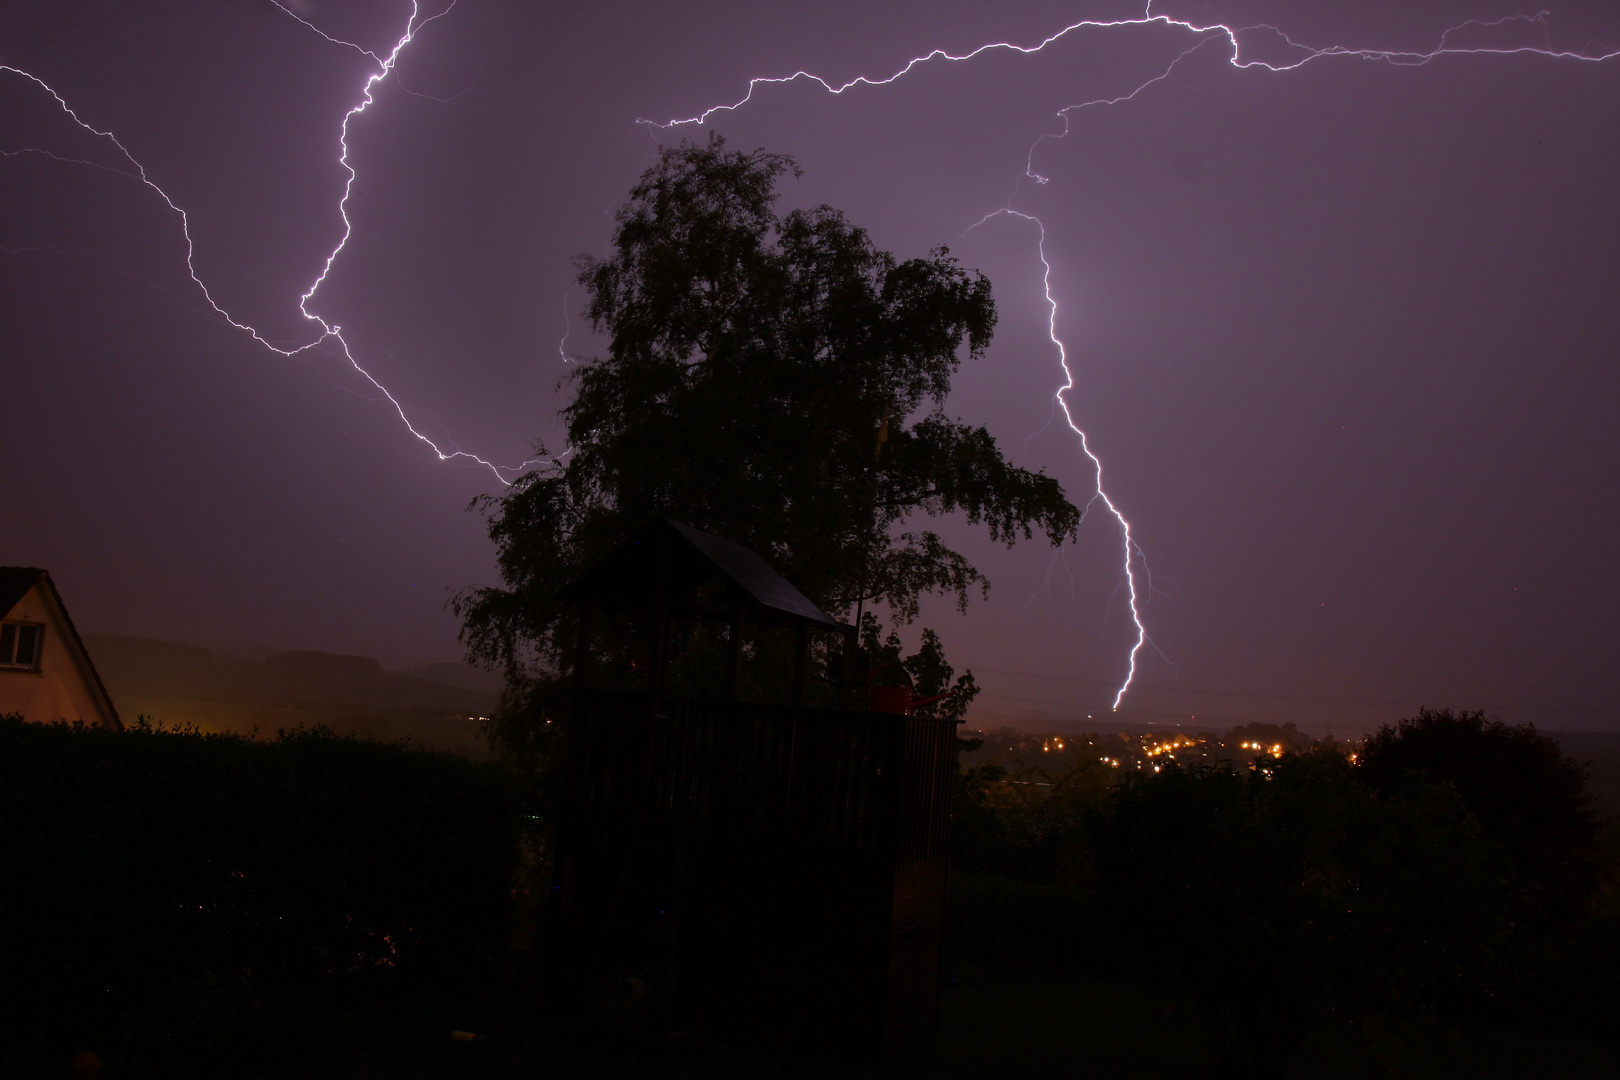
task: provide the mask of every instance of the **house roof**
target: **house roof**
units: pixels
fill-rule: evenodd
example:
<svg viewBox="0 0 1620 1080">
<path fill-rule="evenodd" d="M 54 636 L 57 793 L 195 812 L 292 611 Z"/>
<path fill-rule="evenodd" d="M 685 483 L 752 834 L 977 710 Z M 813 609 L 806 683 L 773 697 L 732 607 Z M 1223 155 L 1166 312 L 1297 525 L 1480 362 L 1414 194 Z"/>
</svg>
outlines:
<svg viewBox="0 0 1620 1080">
<path fill-rule="evenodd" d="M 559 599 L 570 602 L 585 600 L 611 606 L 641 606 L 651 601 L 657 587 L 659 552 L 664 554 L 665 587 L 671 600 L 693 593 L 719 578 L 727 607 L 738 606 L 797 619 L 839 630 L 845 627 L 824 613 L 753 550 L 666 518 L 657 518 L 617 547 L 559 593 Z"/>
<path fill-rule="evenodd" d="M 116 709 L 48 572 L 42 568 L 30 567 L 0 567 L 0 617 L 6 616 L 36 584 L 41 586 L 46 601 L 66 629 L 66 644 L 78 663 L 92 692 L 104 709 L 114 730 L 124 730 Z"/>
</svg>

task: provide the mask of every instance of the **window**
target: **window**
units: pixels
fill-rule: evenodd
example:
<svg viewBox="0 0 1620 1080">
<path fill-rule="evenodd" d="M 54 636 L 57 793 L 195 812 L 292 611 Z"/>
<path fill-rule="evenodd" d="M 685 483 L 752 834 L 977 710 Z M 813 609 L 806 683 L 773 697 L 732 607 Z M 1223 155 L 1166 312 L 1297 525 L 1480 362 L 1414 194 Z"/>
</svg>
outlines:
<svg viewBox="0 0 1620 1080">
<path fill-rule="evenodd" d="M 2 623 L 0 627 L 0 667 L 26 668 L 33 671 L 38 668 L 43 638 L 43 626 L 37 624 L 17 623 Z"/>
</svg>

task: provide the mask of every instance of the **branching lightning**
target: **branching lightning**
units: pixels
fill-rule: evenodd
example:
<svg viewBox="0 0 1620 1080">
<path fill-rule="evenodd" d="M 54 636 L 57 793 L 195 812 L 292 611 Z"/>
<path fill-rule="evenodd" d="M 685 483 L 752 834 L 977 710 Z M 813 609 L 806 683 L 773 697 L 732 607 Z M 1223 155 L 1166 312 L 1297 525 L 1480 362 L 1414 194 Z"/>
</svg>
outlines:
<svg viewBox="0 0 1620 1080">
<path fill-rule="evenodd" d="M 319 273 L 299 299 L 298 310 L 318 331 L 313 341 L 287 349 L 270 341 L 255 328 L 235 318 L 219 304 L 197 272 L 189 216 L 149 175 L 146 169 L 112 131 L 99 129 L 81 117 L 63 96 L 37 76 L 13 66 L 0 64 L 0 72 L 15 75 L 32 83 L 49 95 L 68 118 L 86 133 L 113 146 L 131 171 L 87 160 L 66 157 L 41 148 L 28 147 L 0 152 L 0 156 L 39 155 L 67 164 L 89 166 L 133 178 L 153 191 L 179 220 L 186 245 L 187 273 L 214 314 L 270 351 L 291 358 L 333 341 L 353 370 L 387 400 L 409 432 L 443 462 L 462 460 L 489 470 L 503 485 L 509 482 L 504 473 L 516 473 L 539 461 L 526 461 L 517 466 L 499 466 L 475 454 L 460 450 L 446 451 L 412 424 L 401 402 L 357 360 L 342 333 L 341 326 L 310 310 L 309 304 L 325 282 L 354 231 L 347 210 L 357 174 L 349 159 L 349 122 L 374 103 L 374 88 L 394 71 L 400 56 L 421 29 L 454 8 L 454 0 L 439 13 L 422 18 L 418 0 L 412 0 L 411 13 L 403 32 L 386 56 L 328 35 L 275 0 L 275 6 L 328 41 L 358 51 L 376 63 L 378 69 L 366 78 L 359 101 L 344 114 L 340 129 L 338 163 L 347 175 L 338 209 L 343 225 L 340 239 L 326 257 Z"/>
<path fill-rule="evenodd" d="M 1206 25 L 1152 13 L 1152 0 L 1148 0 L 1142 16 L 1130 19 L 1077 21 L 1032 45 L 992 41 L 960 54 L 937 49 L 913 58 L 886 77 L 859 76 L 839 84 L 803 69 L 786 76 L 751 78 L 745 94 L 733 103 L 712 106 L 697 115 L 657 123 L 644 119 L 637 121 L 652 128 L 668 130 L 704 124 L 718 114 L 738 111 L 751 102 L 759 88 L 807 81 L 831 95 L 840 96 L 857 87 L 882 87 L 895 82 L 931 61 L 966 62 L 991 52 L 1039 53 L 1071 35 L 1084 31 L 1156 26 L 1193 36 L 1193 41 L 1165 69 L 1123 94 L 1086 101 L 1057 110 L 1063 126 L 1058 132 L 1040 135 L 1030 146 L 1023 175 L 1043 186 L 1049 179 L 1036 170 L 1035 153 L 1045 141 L 1065 138 L 1070 132 L 1072 115 L 1088 108 L 1125 104 L 1169 77 L 1183 61 L 1209 43 L 1225 41 L 1229 63 L 1237 69 L 1259 68 L 1278 73 L 1292 71 L 1314 60 L 1332 57 L 1356 58 L 1401 66 L 1420 66 L 1442 56 L 1480 54 L 1503 56 L 1526 53 L 1562 60 L 1601 62 L 1620 55 L 1620 50 L 1584 52 L 1552 48 L 1546 12 L 1487 20 L 1470 19 L 1444 31 L 1434 49 L 1425 51 L 1302 45 L 1274 25 L 1262 24 L 1240 27 L 1217 23 Z M 1010 203 L 985 215 L 970 229 L 1002 215 L 1033 222 L 1038 230 L 1036 252 L 1043 269 L 1043 292 L 1048 314 L 1048 335 L 1056 350 L 1064 381 L 1054 392 L 1055 402 L 1094 471 L 1095 485 L 1086 509 L 1100 502 L 1117 523 L 1121 536 L 1121 572 L 1134 633 L 1124 676 L 1113 697 L 1112 707 L 1116 712 L 1135 679 L 1142 649 L 1153 645 L 1141 612 L 1139 579 L 1148 575 L 1145 553 L 1134 538 L 1131 524 L 1105 488 L 1103 465 L 1072 413 L 1067 394 L 1076 386 L 1068 349 L 1058 331 L 1058 304 L 1052 289 L 1052 268 L 1046 254 L 1046 226 L 1036 214 L 1014 208 Z M 1511 29 L 1539 29 L 1546 44 L 1468 44 L 1460 40 L 1471 32 L 1486 34 Z M 1292 54 L 1285 63 L 1244 56 L 1241 38 L 1268 36 Z"/>
<path fill-rule="evenodd" d="M 1088 512 L 1099 500 L 1117 521 L 1121 532 L 1123 573 L 1128 605 L 1136 637 L 1129 652 L 1127 677 L 1117 690 L 1112 706 L 1116 711 L 1135 674 L 1138 655 L 1149 639 L 1139 611 L 1137 562 L 1146 558 L 1133 537 L 1129 522 L 1106 492 L 1102 462 L 1091 449 L 1086 432 L 1075 422 L 1066 396 L 1075 384 L 1066 346 L 1057 330 L 1058 306 L 1052 293 L 1051 268 L 1045 252 L 1046 235 L 1045 226 L 1036 215 L 1009 208 L 1003 208 L 986 215 L 973 228 L 999 216 L 1009 216 L 1034 223 L 1038 229 L 1037 254 L 1043 268 L 1043 292 L 1048 314 L 1048 335 L 1056 350 L 1064 381 L 1054 394 L 1055 401 L 1069 427 L 1077 437 L 1081 451 L 1094 468 L 1094 493 L 1084 510 Z"/>
<path fill-rule="evenodd" d="M 1039 136 L 1030 146 L 1023 176 L 1041 185 L 1048 181 L 1035 166 L 1035 153 L 1045 141 L 1067 137 L 1074 114 L 1088 108 L 1124 104 L 1170 76 L 1182 61 L 1205 46 L 1224 42 L 1231 66 L 1283 73 L 1323 58 L 1349 57 L 1401 66 L 1423 65 L 1442 56 L 1476 54 L 1503 56 L 1526 53 L 1559 60 L 1601 62 L 1620 55 L 1620 51 L 1555 49 L 1551 46 L 1547 11 L 1489 21 L 1470 19 L 1443 32 L 1436 47 L 1427 51 L 1302 45 L 1271 24 L 1238 27 L 1220 23 L 1204 24 L 1152 13 L 1150 0 L 1139 18 L 1076 21 L 1032 45 L 992 41 L 960 54 L 937 49 L 912 59 L 886 77 L 859 76 L 839 85 L 803 69 L 787 76 L 753 78 L 740 100 L 708 108 L 697 115 L 658 123 L 640 120 L 651 128 L 671 129 L 704 124 L 716 115 L 742 110 L 762 87 L 808 82 L 837 97 L 856 87 L 886 87 L 933 60 L 960 64 L 994 51 L 1033 55 L 1077 33 L 1152 26 L 1192 38 L 1187 47 L 1163 70 L 1124 94 L 1082 102 L 1058 110 L 1061 130 Z M 395 71 L 400 56 L 422 28 L 450 11 L 455 1 L 433 16 L 423 17 L 415 0 L 402 34 L 386 55 L 332 36 L 276 0 L 271 0 L 280 10 L 332 44 L 357 51 L 376 65 L 340 126 L 338 163 L 347 175 L 338 209 L 343 225 L 340 237 L 298 302 L 299 313 L 314 326 L 314 339 L 288 349 L 271 342 L 253 327 L 236 319 L 218 304 L 197 271 L 189 218 L 115 135 L 84 120 L 56 90 L 28 71 L 0 63 L 0 71 L 37 85 L 80 129 L 115 148 L 122 164 L 116 167 L 31 146 L 0 151 L 0 159 L 36 154 L 65 164 L 94 167 L 134 179 L 152 190 L 180 222 L 189 277 L 214 314 L 278 356 L 294 357 L 334 341 L 350 367 L 388 401 L 407 429 L 442 461 L 464 461 L 488 469 L 501 482 L 538 461 L 501 467 L 467 451 L 443 449 L 412 425 L 401 402 L 357 361 L 339 326 L 309 308 L 353 234 L 347 207 L 358 175 L 349 158 L 349 122 L 374 103 L 373 90 Z M 1086 508 L 1101 503 L 1118 524 L 1121 536 L 1121 572 L 1135 635 L 1112 706 L 1117 710 L 1135 678 L 1142 648 L 1153 646 L 1141 613 L 1141 583 L 1149 580 L 1145 557 L 1127 518 L 1106 489 L 1103 466 L 1071 409 L 1069 395 L 1076 383 L 1068 349 L 1058 330 L 1059 312 L 1046 245 L 1046 225 L 1034 214 L 1009 203 L 985 215 L 977 225 L 1003 215 L 1035 224 L 1050 336 L 1064 377 L 1053 398 L 1094 472 L 1095 484 Z M 1492 33 L 1535 31 L 1540 29 L 1544 44 L 1486 42 Z M 1245 55 L 1243 42 L 1269 41 L 1287 60 L 1267 60 Z M 568 361 L 566 333 L 558 351 Z"/>
</svg>

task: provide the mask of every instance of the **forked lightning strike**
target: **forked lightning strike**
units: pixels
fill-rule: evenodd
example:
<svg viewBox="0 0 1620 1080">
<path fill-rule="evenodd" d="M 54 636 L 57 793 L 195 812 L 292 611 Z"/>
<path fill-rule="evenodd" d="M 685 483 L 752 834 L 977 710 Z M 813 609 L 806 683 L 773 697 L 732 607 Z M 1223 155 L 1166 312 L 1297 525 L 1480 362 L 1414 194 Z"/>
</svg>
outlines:
<svg viewBox="0 0 1620 1080">
<path fill-rule="evenodd" d="M 1010 216 L 1033 222 L 1038 228 L 1037 253 L 1043 268 L 1043 291 L 1048 311 L 1048 335 L 1056 349 L 1065 380 L 1053 396 L 1071 430 L 1077 435 L 1081 451 L 1094 468 L 1095 490 L 1086 510 L 1100 500 L 1121 526 L 1124 576 L 1129 607 L 1137 634 L 1128 657 L 1130 675 L 1134 676 L 1138 653 L 1147 642 L 1147 634 L 1138 612 L 1138 589 L 1135 565 L 1138 558 L 1145 558 L 1133 538 L 1130 524 L 1107 494 L 1104 486 L 1102 461 L 1090 450 L 1087 435 L 1074 421 L 1066 395 L 1075 385 L 1065 345 L 1057 332 L 1058 307 L 1051 289 L 1051 267 L 1045 252 L 1045 226 L 1035 215 L 1009 208 L 1004 208 L 990 213 L 975 223 L 974 228 L 998 216 Z M 1130 683 L 1129 676 L 1117 691 L 1112 706 L 1116 711 Z"/>
<path fill-rule="evenodd" d="M 1043 142 L 1070 134 L 1072 114 L 1091 107 L 1116 105 L 1131 101 L 1150 87 L 1167 79 L 1181 62 L 1210 42 L 1225 41 L 1232 67 L 1287 72 L 1324 57 L 1348 57 L 1414 67 L 1448 55 L 1498 55 L 1532 54 L 1555 59 L 1600 62 L 1620 55 L 1620 50 L 1585 52 L 1551 48 L 1547 11 L 1492 20 L 1469 19 L 1443 32 L 1435 49 L 1424 51 L 1302 45 L 1270 23 L 1238 27 L 1217 23 L 1206 25 L 1152 13 L 1152 0 L 1148 0 L 1142 17 L 1114 20 L 1082 20 L 1066 26 L 1033 45 L 991 41 L 961 54 L 938 49 L 911 59 L 887 77 L 858 76 L 839 85 L 803 69 L 790 75 L 752 78 L 743 97 L 732 103 L 713 106 L 696 115 L 658 123 L 643 118 L 639 123 L 665 130 L 704 124 L 717 114 L 737 111 L 750 103 L 759 88 L 807 81 L 838 97 L 857 87 L 888 86 L 930 61 L 965 62 L 995 51 L 1035 55 L 1076 32 L 1154 26 L 1191 35 L 1196 39 L 1162 71 L 1123 94 L 1086 101 L 1059 109 L 1062 130 L 1039 136 L 1029 147 L 1024 176 L 1043 186 L 1049 179 L 1035 170 L 1034 155 Z M 1112 707 L 1116 712 L 1135 679 L 1141 649 L 1151 643 L 1139 608 L 1138 565 L 1146 572 L 1145 554 L 1133 538 L 1131 524 L 1105 490 L 1102 462 L 1091 449 L 1086 433 L 1075 421 L 1066 394 L 1076 386 L 1067 349 L 1057 330 L 1058 306 L 1052 291 L 1051 266 L 1045 253 L 1045 224 L 1034 214 L 1013 208 L 1010 204 L 986 215 L 974 227 L 1003 214 L 1033 222 L 1038 229 L 1037 253 L 1042 266 L 1049 336 L 1057 351 L 1064 380 L 1053 396 L 1094 470 L 1095 488 L 1087 508 L 1100 500 L 1117 522 L 1122 536 L 1122 573 L 1135 635 L 1127 660 L 1127 671 L 1114 696 Z M 1540 30 L 1547 44 L 1468 44 L 1458 40 L 1471 32 L 1486 34 L 1512 29 Z M 1240 38 L 1265 35 L 1292 52 L 1286 63 L 1245 57 Z"/>
<path fill-rule="evenodd" d="M 86 165 L 132 177 L 156 193 L 171 212 L 178 216 L 186 243 L 187 272 L 214 313 L 236 329 L 248 334 L 264 348 L 290 358 L 334 340 L 353 369 L 388 400 L 410 433 L 432 450 L 440 461 L 464 460 L 490 470 L 500 483 L 509 483 L 503 472 L 518 472 L 537 461 L 526 461 L 517 466 L 498 466 L 473 453 L 459 450 L 446 451 L 412 425 L 400 401 L 356 360 L 338 325 L 311 311 L 308 305 L 327 278 L 353 232 L 347 209 L 357 174 L 349 160 L 348 123 L 374 103 L 373 89 L 394 70 L 401 53 L 423 27 L 447 13 L 454 5 L 454 1 L 440 13 L 422 19 L 418 0 L 412 0 L 411 13 L 402 35 L 385 57 L 352 43 L 331 37 L 274 0 L 274 5 L 327 40 L 356 50 L 374 60 L 379 69 L 366 79 L 359 102 L 345 113 L 340 130 L 340 165 L 348 176 L 337 208 L 343 223 L 342 236 L 324 261 L 319 274 L 299 299 L 299 312 L 320 329 L 317 337 L 306 344 L 289 349 L 273 344 L 255 328 L 235 318 L 219 305 L 198 274 L 188 214 L 149 176 L 145 168 L 110 130 L 101 130 L 84 120 L 57 91 L 35 75 L 13 66 L 0 64 L 0 73 L 11 73 L 35 84 L 55 101 L 61 111 L 83 130 L 111 144 L 134 171 L 130 172 L 87 160 L 65 157 L 44 149 L 31 147 L 1 152 L 0 157 L 35 153 L 67 164 Z"/>
<path fill-rule="evenodd" d="M 1169 76 L 1181 61 L 1210 42 L 1225 41 L 1232 66 L 1287 72 L 1324 57 L 1351 57 L 1397 65 L 1420 65 L 1445 55 L 1494 55 L 1533 54 L 1554 59 L 1600 62 L 1620 55 L 1620 51 L 1576 51 L 1551 48 L 1546 11 L 1488 21 L 1472 19 L 1444 31 L 1436 48 L 1426 51 L 1302 45 L 1271 24 L 1235 27 L 1219 23 L 1205 25 L 1152 13 L 1150 0 L 1141 17 L 1117 20 L 1084 20 L 1068 25 L 1032 46 L 992 41 L 960 55 L 939 49 L 914 58 L 885 78 L 859 77 L 837 85 L 810 72 L 752 79 L 744 96 L 732 104 L 714 106 L 697 115 L 656 124 L 645 119 L 638 122 L 663 129 L 703 124 L 716 114 L 735 111 L 750 103 L 759 87 L 803 81 L 815 83 L 832 96 L 860 86 L 879 87 L 893 83 L 929 61 L 965 62 L 995 50 L 1033 55 L 1077 32 L 1153 26 L 1192 35 L 1195 40 L 1167 68 L 1127 93 L 1070 105 L 1057 112 L 1063 123 L 1061 131 L 1041 135 L 1030 147 L 1024 175 L 1042 185 L 1048 179 L 1036 171 L 1033 156 L 1043 141 L 1067 136 L 1072 114 L 1088 107 L 1123 104 Z M 386 56 L 326 33 L 279 2 L 275 6 L 329 42 L 355 50 L 374 61 L 379 69 L 367 78 L 359 101 L 343 116 L 338 162 L 348 175 L 338 207 L 343 233 L 310 286 L 299 298 L 299 312 L 320 330 L 315 340 L 295 348 L 281 348 L 221 308 L 196 272 L 188 215 L 148 175 L 144 167 L 110 131 L 101 130 L 84 121 L 57 91 L 29 72 L 0 63 L 0 70 L 37 84 L 83 130 L 112 144 L 134 171 L 110 170 L 137 179 L 156 193 L 179 219 L 187 247 L 187 271 L 213 312 L 276 354 L 292 357 L 334 340 L 353 369 L 389 401 L 408 430 L 442 461 L 464 459 L 489 469 L 499 482 L 537 461 L 501 467 L 466 451 L 445 451 L 412 425 L 401 403 L 356 360 L 340 328 L 308 308 L 353 233 L 347 209 L 356 178 L 347 143 L 349 121 L 373 104 L 373 89 L 394 71 L 400 55 L 422 27 L 449 12 L 455 1 L 438 14 L 422 19 L 418 0 L 413 0 L 405 31 Z M 1067 349 L 1057 330 L 1058 307 L 1052 288 L 1044 225 L 1036 215 L 1007 206 L 980 220 L 1006 215 L 1036 224 L 1050 339 L 1056 348 L 1064 379 L 1054 398 L 1095 472 L 1095 490 L 1088 506 L 1100 501 L 1118 523 L 1122 534 L 1123 577 L 1136 636 L 1128 656 L 1127 672 L 1112 701 L 1116 711 L 1135 678 L 1140 652 L 1150 642 L 1139 606 L 1137 566 L 1147 567 L 1127 519 L 1105 490 L 1102 465 L 1074 417 L 1066 394 L 1076 386 Z M 1540 29 L 1547 44 L 1470 44 L 1459 40 L 1468 34 Z M 1265 36 L 1291 52 L 1286 62 L 1245 57 L 1241 39 Z M 104 164 L 58 155 L 40 147 L 0 151 L 0 157 L 35 153 L 67 163 L 110 169 Z"/>
</svg>

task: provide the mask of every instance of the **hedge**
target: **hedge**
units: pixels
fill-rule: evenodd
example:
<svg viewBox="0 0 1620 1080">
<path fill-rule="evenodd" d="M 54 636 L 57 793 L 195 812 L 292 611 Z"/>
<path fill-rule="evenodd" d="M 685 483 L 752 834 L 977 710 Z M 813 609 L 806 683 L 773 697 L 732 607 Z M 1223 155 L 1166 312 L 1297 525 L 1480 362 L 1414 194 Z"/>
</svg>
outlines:
<svg viewBox="0 0 1620 1080">
<path fill-rule="evenodd" d="M 504 952 L 518 831 L 516 807 L 499 772 L 449 755 L 339 737 L 323 730 L 284 733 L 270 740 L 141 729 L 118 733 L 78 726 L 27 724 L 11 716 L 0 721 L 0 1036 L 54 1044 L 89 1032 L 108 1033 L 163 1011 L 180 987 L 208 986 L 237 1000 L 261 1003 L 349 990 L 398 987 L 464 978 Z"/>
</svg>

